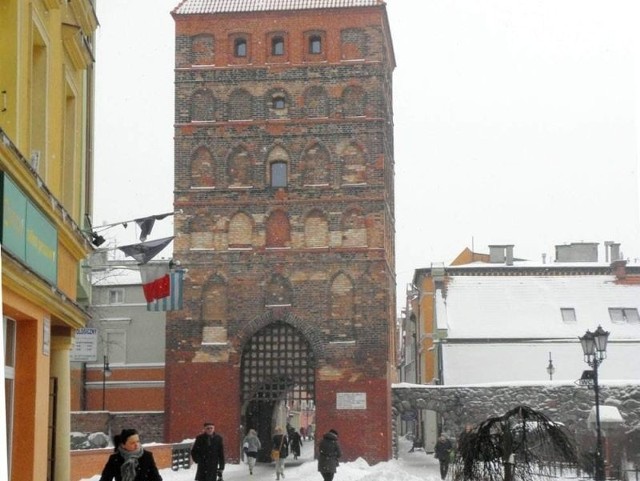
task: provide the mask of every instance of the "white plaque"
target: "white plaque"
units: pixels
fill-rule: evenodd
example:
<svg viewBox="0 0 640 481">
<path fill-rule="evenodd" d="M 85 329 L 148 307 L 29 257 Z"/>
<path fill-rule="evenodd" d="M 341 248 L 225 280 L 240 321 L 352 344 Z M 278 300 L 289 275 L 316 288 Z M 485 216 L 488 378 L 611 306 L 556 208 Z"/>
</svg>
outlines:
<svg viewBox="0 0 640 481">
<path fill-rule="evenodd" d="M 367 406 L 366 399 L 366 393 L 348 392 L 350 393 L 337 393 L 336 402 L 336 409 L 341 410 L 366 410 Z"/>
</svg>

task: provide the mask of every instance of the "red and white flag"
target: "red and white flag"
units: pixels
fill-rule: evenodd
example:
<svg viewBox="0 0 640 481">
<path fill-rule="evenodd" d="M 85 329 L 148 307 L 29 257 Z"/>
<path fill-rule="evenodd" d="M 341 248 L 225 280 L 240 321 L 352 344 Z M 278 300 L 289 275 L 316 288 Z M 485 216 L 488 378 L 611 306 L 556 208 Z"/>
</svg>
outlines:
<svg viewBox="0 0 640 481">
<path fill-rule="evenodd" d="M 170 288 L 169 263 L 164 263 L 162 264 L 144 264 L 139 266 L 140 270 L 143 289 L 146 301 L 149 302 L 166 297 L 170 295 Z"/>
</svg>

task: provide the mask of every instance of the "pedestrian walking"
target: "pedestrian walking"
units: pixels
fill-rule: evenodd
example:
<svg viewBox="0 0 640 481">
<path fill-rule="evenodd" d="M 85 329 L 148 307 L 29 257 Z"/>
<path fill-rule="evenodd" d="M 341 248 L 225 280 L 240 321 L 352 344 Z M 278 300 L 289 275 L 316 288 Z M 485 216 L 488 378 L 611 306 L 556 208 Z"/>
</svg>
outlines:
<svg viewBox="0 0 640 481">
<path fill-rule="evenodd" d="M 301 435 L 293 428 L 289 434 L 289 441 L 291 449 L 291 453 L 293 454 L 293 459 L 296 460 L 301 454 L 301 447 L 303 446 Z"/>
<path fill-rule="evenodd" d="M 223 438 L 215 432 L 215 425 L 211 422 L 205 422 L 203 432 L 197 436 L 191 450 L 191 455 L 194 461 L 197 465 L 197 469 L 195 477 L 196 481 L 214 481 L 221 480 L 225 465 Z"/>
<path fill-rule="evenodd" d="M 123 429 L 120 434 L 116 435 L 113 440 L 114 448 L 114 454 L 111 454 L 105 465 L 99 481 L 162 481 L 152 453 L 143 449 L 140 440 L 138 432 L 134 429 Z"/>
<path fill-rule="evenodd" d="M 449 464 L 451 460 L 451 454 L 453 447 L 451 440 L 450 441 L 443 432 L 438 439 L 435 445 L 435 457 L 439 460 L 441 480 L 445 480 L 448 472 Z"/>
<path fill-rule="evenodd" d="M 332 481 L 340 461 L 338 461 L 342 454 L 338 441 L 338 432 L 332 428 L 330 431 L 325 434 L 319 444 L 318 469 L 322 476 L 324 481 Z"/>
<path fill-rule="evenodd" d="M 289 445 L 287 437 L 283 432 L 282 428 L 278 426 L 275 430 L 275 433 L 272 439 L 272 457 L 275 462 L 276 480 L 278 480 L 285 477 L 284 471 L 285 463 L 285 459 L 288 455 L 289 451 Z"/>
<path fill-rule="evenodd" d="M 246 457 L 250 475 L 253 475 L 253 470 L 255 466 L 258 452 L 261 448 L 261 443 L 254 429 L 250 429 L 246 436 L 244 437 L 243 442 L 243 450 Z"/>
</svg>

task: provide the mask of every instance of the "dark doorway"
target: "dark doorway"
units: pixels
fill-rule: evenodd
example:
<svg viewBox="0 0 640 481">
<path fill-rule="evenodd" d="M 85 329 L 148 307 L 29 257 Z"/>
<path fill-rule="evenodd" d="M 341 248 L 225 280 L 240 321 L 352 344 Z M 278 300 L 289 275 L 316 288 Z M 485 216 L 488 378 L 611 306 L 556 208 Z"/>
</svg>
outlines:
<svg viewBox="0 0 640 481">
<path fill-rule="evenodd" d="M 246 432 L 252 428 L 256 430 L 262 444 L 262 448 L 258 456 L 259 461 L 270 462 L 271 438 L 275 427 L 289 425 L 292 410 L 299 406 L 314 403 L 315 375 L 315 357 L 307 340 L 292 326 L 282 321 L 278 321 L 267 326 L 256 333 L 246 345 L 243 351 L 241 363 L 242 405 L 245 406 L 243 424 Z"/>
</svg>

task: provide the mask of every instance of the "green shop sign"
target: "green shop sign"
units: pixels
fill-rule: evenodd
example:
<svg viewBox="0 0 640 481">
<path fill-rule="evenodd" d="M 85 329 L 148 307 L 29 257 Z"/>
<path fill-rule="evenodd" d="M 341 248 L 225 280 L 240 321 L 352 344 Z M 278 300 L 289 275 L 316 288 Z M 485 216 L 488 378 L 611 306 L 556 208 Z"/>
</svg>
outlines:
<svg viewBox="0 0 640 481">
<path fill-rule="evenodd" d="M 7 175 L 2 173 L 2 246 L 25 263 L 29 267 L 49 281 L 52 285 L 57 285 L 57 232 L 53 225 L 47 218 L 26 196 Z"/>
</svg>

